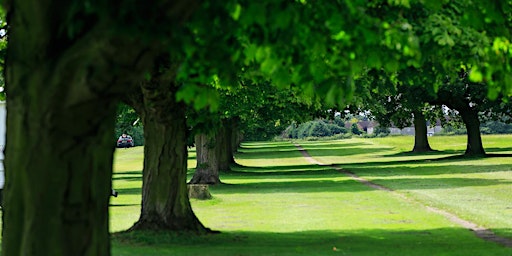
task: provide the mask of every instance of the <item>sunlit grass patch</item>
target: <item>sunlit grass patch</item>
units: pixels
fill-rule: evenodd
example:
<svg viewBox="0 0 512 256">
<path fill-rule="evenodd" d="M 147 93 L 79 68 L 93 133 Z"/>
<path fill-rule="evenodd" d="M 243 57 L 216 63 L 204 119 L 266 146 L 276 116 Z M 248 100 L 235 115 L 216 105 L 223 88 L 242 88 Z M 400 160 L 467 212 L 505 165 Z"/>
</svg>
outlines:
<svg viewBox="0 0 512 256">
<path fill-rule="evenodd" d="M 335 164 L 374 182 L 394 189 L 399 194 L 372 189 L 327 166 L 319 166 L 309 163 L 291 142 L 247 142 L 235 157 L 240 166 L 235 166 L 233 172 L 220 174 L 224 184 L 210 187 L 213 200 L 191 200 L 195 214 L 208 227 L 218 231 L 222 234 L 201 236 L 163 232 L 151 233 L 117 234 L 113 236 L 113 255 L 410 255 L 512 255 L 512 250 L 476 237 L 472 232 L 426 209 L 425 205 L 433 205 L 490 228 L 501 235 L 511 235 L 510 187 L 510 159 L 505 157 L 473 159 L 453 158 L 464 151 L 464 137 L 445 137 L 440 141 L 431 140 L 431 146 L 441 152 L 424 155 L 405 153 L 412 148 L 413 139 L 405 137 L 398 137 L 333 141 L 298 142 L 316 159 L 328 164 Z M 140 181 L 136 181 L 138 173 L 128 173 L 140 164 L 134 163 L 134 167 L 124 166 L 116 167 L 114 181 L 117 187 L 126 191 L 127 196 L 112 199 L 111 216 L 112 232 L 128 228 L 137 219 L 140 212 Z M 507 143 L 512 137 L 484 137 L 484 144 L 493 146 L 491 152 L 504 153 L 509 151 Z M 453 144 L 446 143 L 453 138 Z M 404 199 L 401 194 L 411 199 Z"/>
</svg>

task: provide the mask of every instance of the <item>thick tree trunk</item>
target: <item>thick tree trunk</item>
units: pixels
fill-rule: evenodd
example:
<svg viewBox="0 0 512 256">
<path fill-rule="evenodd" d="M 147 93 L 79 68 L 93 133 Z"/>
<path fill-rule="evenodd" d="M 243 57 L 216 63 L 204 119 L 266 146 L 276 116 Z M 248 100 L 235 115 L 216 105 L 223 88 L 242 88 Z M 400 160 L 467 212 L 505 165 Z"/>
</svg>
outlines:
<svg viewBox="0 0 512 256">
<path fill-rule="evenodd" d="M 186 180 L 188 152 L 187 148 L 185 104 L 176 102 L 175 95 L 178 86 L 174 85 L 173 67 L 166 71 L 160 68 L 170 64 L 168 59 L 164 53 L 156 62 L 157 69 L 153 72 L 151 81 L 141 84 L 140 88 L 129 96 L 126 100 L 139 114 L 143 122 L 145 138 L 142 195 L 142 205 L 140 219 L 128 230 L 157 230 L 190 231 L 198 233 L 204 233 L 209 231 L 199 221 L 192 210 L 189 200 Z"/>
<path fill-rule="evenodd" d="M 18 70 L 10 84 L 12 89 L 8 95 L 7 140 L 5 167 L 6 180 L 4 197 L 2 254 L 7 255 L 110 255 L 108 225 L 108 202 L 110 197 L 114 133 L 115 101 L 98 99 L 78 105 L 61 104 L 48 94 L 54 92 L 57 99 L 64 99 L 62 92 L 70 80 L 53 80 L 56 84 L 51 85 L 34 70 Z M 42 94 L 33 93 L 22 96 L 14 91 L 15 86 L 34 92 L 38 91 Z M 56 89 L 61 91 L 43 91 Z"/>
<path fill-rule="evenodd" d="M 141 19 L 126 19 L 131 13 L 119 12 L 119 4 L 89 2 L 87 7 L 71 1 L 11 0 L 4 3 L 8 13 L 9 37 L 6 61 L 7 127 L 5 158 L 5 176 L 2 238 L 2 255 L 110 255 L 110 242 L 108 228 L 108 202 L 111 190 L 112 159 L 115 142 L 114 133 L 115 108 L 117 103 L 117 97 L 125 92 L 132 81 L 142 78 L 145 71 L 152 66 L 155 51 L 162 46 L 162 41 L 149 38 L 150 34 L 135 30 L 140 28 Z M 137 10 L 144 6 L 144 23 L 150 27 L 157 22 L 179 26 L 194 10 L 197 3 L 193 1 L 175 1 L 170 4 L 165 2 L 150 6 L 145 3 L 122 2 L 126 10 Z"/>
<path fill-rule="evenodd" d="M 121 44 L 114 47 L 110 44 L 114 40 L 107 30 L 93 22 L 87 26 L 92 26 L 76 39 L 65 33 L 68 16 L 64 15 L 71 7 L 65 3 L 60 3 L 58 8 L 47 6 L 39 1 L 12 1 L 9 10 L 9 45 L 6 59 L 7 127 L 5 158 L 5 178 L 2 231 L 2 255 L 110 255 L 110 244 L 108 226 L 108 205 L 111 189 L 112 161 L 115 141 L 114 126 L 117 97 L 125 88 L 124 78 L 140 77 L 150 63 L 144 63 L 146 57 L 135 42 L 130 47 L 123 50 Z M 124 53 L 118 57 L 119 51 Z"/>
<path fill-rule="evenodd" d="M 218 133 L 214 133 L 206 134 L 202 133 L 195 136 L 197 165 L 195 173 L 189 183 L 192 184 L 216 184 L 220 183 L 219 172 L 219 163 L 218 156 L 219 152 L 216 138 Z"/>
<path fill-rule="evenodd" d="M 427 130 L 427 123 L 425 117 L 421 111 L 415 111 L 414 114 L 414 120 L 413 118 L 415 133 L 415 143 L 412 152 L 426 152 L 433 151 L 430 146 L 428 141 Z"/>
<path fill-rule="evenodd" d="M 144 126 L 144 133 L 145 141 L 141 216 L 130 230 L 143 230 L 147 229 L 154 230 L 191 231 L 203 234 L 207 229 L 202 225 L 193 212 L 189 201 L 186 181 L 187 165 L 186 132 L 185 109 L 182 103 L 174 103 L 174 96 L 167 100 L 169 110 L 162 114 L 163 109 L 151 109 L 146 111 L 142 118 Z M 167 115 L 165 119 L 161 120 L 160 115 Z"/>
<path fill-rule="evenodd" d="M 478 115 L 476 111 L 469 109 L 458 109 L 459 112 L 466 127 L 467 131 L 467 145 L 465 155 L 477 156 L 486 155 L 485 151 L 483 147 L 480 130 L 480 123 Z"/>
</svg>

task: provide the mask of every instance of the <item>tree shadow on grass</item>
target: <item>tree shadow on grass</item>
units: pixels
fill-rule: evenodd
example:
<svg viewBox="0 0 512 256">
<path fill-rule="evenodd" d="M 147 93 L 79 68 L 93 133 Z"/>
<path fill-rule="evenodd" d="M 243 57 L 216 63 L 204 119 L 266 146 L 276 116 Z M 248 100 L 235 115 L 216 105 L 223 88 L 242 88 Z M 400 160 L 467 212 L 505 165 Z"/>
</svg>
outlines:
<svg viewBox="0 0 512 256">
<path fill-rule="evenodd" d="M 281 175 L 285 175 L 305 173 L 313 173 L 319 171 L 332 170 L 332 168 L 328 166 L 325 166 L 313 164 L 309 164 L 307 165 L 300 165 L 278 166 L 255 167 L 249 166 L 244 166 L 240 165 L 233 167 L 231 172 L 227 172 L 226 174 L 254 175 L 263 174 Z"/>
<path fill-rule="evenodd" d="M 113 175 L 112 180 L 116 180 L 133 181 L 141 180 L 142 178 L 142 170 L 133 170 L 135 171 L 131 171 L 117 172 L 113 173 Z"/>
<path fill-rule="evenodd" d="M 231 184 L 227 180 L 225 184 L 210 186 L 210 191 L 214 194 L 229 194 L 233 193 L 238 194 L 244 193 L 251 194 L 282 193 L 323 193 L 372 191 L 376 189 L 361 184 L 357 181 L 350 179 L 339 179 L 339 176 L 330 175 L 322 178 L 322 176 L 311 176 L 306 178 L 294 179 L 287 177 L 277 180 L 274 176 L 260 177 L 256 181 L 239 184 Z M 380 184 L 384 183 L 393 184 L 392 189 L 399 190 L 440 189 L 447 189 L 467 187 L 476 187 L 500 185 L 511 185 L 512 181 L 497 179 L 463 178 L 400 178 L 372 179 L 373 183 Z"/>
<path fill-rule="evenodd" d="M 328 148 L 320 149 L 316 149 L 312 150 L 306 147 L 305 146 L 306 151 L 313 157 L 318 157 L 341 156 L 348 157 L 350 156 L 364 154 L 376 154 L 374 155 L 384 152 L 388 151 L 391 149 L 384 147 L 373 147 L 369 148 L 361 147 L 347 147 L 340 149 L 332 149 Z"/>
<path fill-rule="evenodd" d="M 338 156 L 348 156 L 362 154 L 376 154 L 382 152 L 389 151 L 389 148 L 383 147 L 373 147 L 369 148 L 361 147 L 331 147 L 325 146 L 321 148 L 312 149 L 307 146 L 306 145 L 305 150 L 313 157 Z M 235 158 L 240 159 L 274 159 L 283 158 L 298 157 L 302 157 L 298 148 L 294 147 L 288 150 L 284 151 L 254 151 L 253 149 L 245 151 L 235 154 Z"/>
<path fill-rule="evenodd" d="M 113 248 L 113 255 L 200 255 L 219 256 L 242 255 L 348 255 L 369 256 L 392 255 L 413 255 L 417 256 L 444 255 L 458 256 L 477 255 L 512 255 L 512 249 L 490 242 L 479 239 L 469 230 L 462 228 L 411 229 L 374 228 L 376 229 L 352 230 L 317 230 L 285 233 L 273 232 L 228 231 L 213 235 L 198 235 L 186 233 L 161 232 L 149 231 L 112 234 Z"/>
<path fill-rule="evenodd" d="M 140 204 L 109 204 L 109 207 L 120 207 L 135 206 L 140 206 Z"/>
<path fill-rule="evenodd" d="M 122 197 L 124 195 L 141 195 L 142 193 L 142 188 L 122 188 L 116 189 L 118 188 L 114 188 L 118 193 L 118 197 Z"/>
<path fill-rule="evenodd" d="M 373 145 L 373 144 L 361 142 L 355 143 L 338 143 L 330 141 L 325 141 L 327 142 L 319 142 L 315 143 L 307 142 L 301 142 L 300 145 L 305 148 L 313 150 L 320 149 L 338 149 L 357 148 L 368 148 L 369 145 Z"/>
</svg>

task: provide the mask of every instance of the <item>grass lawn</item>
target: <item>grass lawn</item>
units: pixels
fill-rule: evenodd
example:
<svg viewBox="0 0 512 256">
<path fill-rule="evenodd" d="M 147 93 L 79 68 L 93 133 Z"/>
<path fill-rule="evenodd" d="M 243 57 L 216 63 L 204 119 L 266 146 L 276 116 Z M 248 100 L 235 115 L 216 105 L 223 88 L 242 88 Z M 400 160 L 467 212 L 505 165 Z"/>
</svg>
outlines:
<svg viewBox="0 0 512 256">
<path fill-rule="evenodd" d="M 433 205 L 489 228 L 501 235 L 512 237 L 511 158 L 505 157 L 466 159 L 451 157 L 464 151 L 466 137 L 430 137 L 431 146 L 441 151 L 424 155 L 403 153 L 413 147 L 413 137 L 396 137 L 332 141 L 298 142 L 317 160 L 327 164 L 335 164 L 360 176 L 391 188 L 411 199 L 406 199 L 394 193 L 372 189 L 328 167 L 310 164 L 290 142 L 264 142 L 245 143 L 236 158 L 240 166 L 230 173 L 222 174 L 220 179 L 227 184 L 209 187 L 215 199 L 204 201 L 192 200 L 193 209 L 204 225 L 222 233 L 198 237 L 185 234 L 155 233 L 147 232 L 131 234 L 113 234 L 113 255 L 512 255 L 512 249 L 479 239 L 471 232 L 426 209 L 424 205 Z M 126 230 L 137 220 L 140 212 L 140 196 L 142 157 L 142 147 L 116 151 L 114 185 L 121 195 L 111 201 L 111 232 Z M 484 136 L 484 145 L 489 152 L 504 154 L 512 153 L 512 136 Z M 189 157 L 189 166 L 195 167 L 192 151 Z"/>
</svg>

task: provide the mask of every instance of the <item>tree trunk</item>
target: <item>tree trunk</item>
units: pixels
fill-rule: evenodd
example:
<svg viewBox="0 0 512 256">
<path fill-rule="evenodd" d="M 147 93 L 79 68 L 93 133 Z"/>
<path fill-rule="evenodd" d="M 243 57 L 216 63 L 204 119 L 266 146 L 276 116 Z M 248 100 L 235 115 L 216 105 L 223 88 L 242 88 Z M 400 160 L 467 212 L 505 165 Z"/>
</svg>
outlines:
<svg viewBox="0 0 512 256">
<path fill-rule="evenodd" d="M 187 146 L 185 106 L 183 103 L 176 103 L 175 94 L 178 88 L 174 83 L 173 67 L 163 72 L 163 65 L 169 65 L 169 61 L 165 54 L 156 62 L 156 69 L 153 73 L 151 81 L 141 84 L 140 88 L 128 97 L 127 102 L 140 114 L 144 127 L 144 136 L 145 140 L 142 193 L 142 205 L 140 219 L 128 230 L 157 230 L 190 231 L 198 233 L 204 233 L 209 231 L 199 221 L 192 210 L 189 200 L 186 180 L 188 151 Z"/>
<path fill-rule="evenodd" d="M 476 111 L 469 109 L 458 109 L 459 112 L 466 127 L 467 131 L 467 145 L 465 155 L 472 156 L 481 156 L 486 154 L 483 146 L 480 131 L 480 123 L 478 115 Z"/>
<path fill-rule="evenodd" d="M 426 152 L 433 151 L 430 146 L 428 141 L 427 130 L 427 123 L 425 117 L 421 111 L 414 111 L 414 120 L 413 118 L 415 133 L 415 143 L 412 152 Z"/>
<path fill-rule="evenodd" d="M 57 8 L 39 8 L 41 1 L 11 1 L 9 12 L 9 45 L 6 58 L 7 126 L 5 157 L 5 178 L 2 231 L 2 255 L 110 255 L 110 242 L 108 228 L 108 207 L 111 190 L 112 163 L 115 139 L 114 134 L 115 112 L 119 94 L 125 89 L 125 79 L 141 76 L 150 63 L 145 63 L 146 57 L 133 39 L 129 49 L 120 44 L 113 46 L 114 39 L 106 25 L 86 24 L 92 27 L 75 39 L 65 33 L 68 16 L 63 14 L 71 8 L 65 2 Z"/>
<path fill-rule="evenodd" d="M 203 233 L 208 230 L 202 225 L 193 212 L 189 201 L 186 181 L 187 167 L 186 130 L 185 108 L 182 103 L 174 103 L 174 96 L 167 100 L 169 111 L 162 113 L 163 109 L 154 109 L 146 110 L 142 118 L 144 126 L 144 135 L 145 139 L 141 214 L 139 219 L 130 230 L 158 230 L 191 231 L 199 233 Z M 158 115 L 168 115 L 163 121 Z"/>
<path fill-rule="evenodd" d="M 192 178 L 189 183 L 192 184 L 216 184 L 220 183 L 219 172 L 219 163 L 218 156 L 219 152 L 217 143 L 216 138 L 218 133 L 214 133 L 206 134 L 202 133 L 195 136 L 197 165 L 195 172 Z"/>
<path fill-rule="evenodd" d="M 222 127 L 220 132 L 220 136 L 217 137 L 219 154 L 218 153 L 219 163 L 219 169 L 222 171 L 231 171 L 231 165 L 235 163 L 234 156 L 234 151 L 232 147 L 233 123 L 233 119 L 222 119 Z"/>
<path fill-rule="evenodd" d="M 62 86 L 49 85 L 34 69 L 18 70 L 17 76 L 10 80 L 11 89 L 7 101 L 8 114 L 7 121 L 7 140 L 5 166 L 6 181 L 4 197 L 2 254 L 7 255 L 110 255 L 110 245 L 108 227 L 108 207 L 111 185 L 115 110 L 116 102 L 111 100 L 95 100 L 81 105 L 63 106 L 48 94 L 54 92 L 57 99 L 64 99 L 63 95 L 55 90 L 64 90 L 69 80 L 52 80 Z M 22 95 L 13 92 L 16 85 L 26 90 L 43 92 L 40 94 L 34 93 Z"/>
<path fill-rule="evenodd" d="M 242 136 L 241 135 L 239 125 L 239 118 L 233 118 L 232 120 L 232 124 L 230 127 L 232 128 L 230 137 L 231 139 L 231 148 L 233 153 L 239 152 L 238 151 L 238 149 L 240 146 Z M 233 157 L 233 163 L 235 162 Z"/>
<path fill-rule="evenodd" d="M 71 1 L 12 0 L 5 3 L 9 27 L 9 31 L 5 73 L 8 116 L 5 155 L 5 176 L 2 238 L 2 255 L 110 255 L 110 242 L 108 228 L 108 205 L 111 188 L 112 161 L 115 142 L 114 131 L 115 110 L 119 96 L 129 89 L 131 82 L 142 78 L 145 71 L 152 66 L 152 61 L 158 48 L 165 48 L 160 39 L 150 38 L 150 34 L 137 31 L 142 21 L 150 27 L 154 24 L 174 24 L 179 27 L 195 9 L 196 1 L 180 1 L 150 6 L 145 3 L 133 3 L 129 6 L 123 5 L 128 12 L 119 12 L 119 5 L 93 2 L 87 6 Z M 130 16 L 129 10 L 138 10 L 145 6 L 144 19 L 121 19 Z"/>
</svg>

